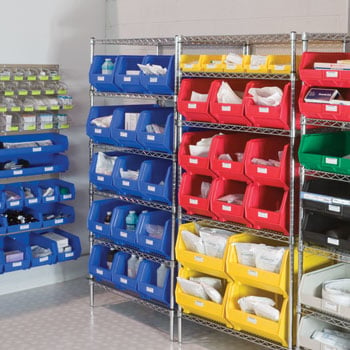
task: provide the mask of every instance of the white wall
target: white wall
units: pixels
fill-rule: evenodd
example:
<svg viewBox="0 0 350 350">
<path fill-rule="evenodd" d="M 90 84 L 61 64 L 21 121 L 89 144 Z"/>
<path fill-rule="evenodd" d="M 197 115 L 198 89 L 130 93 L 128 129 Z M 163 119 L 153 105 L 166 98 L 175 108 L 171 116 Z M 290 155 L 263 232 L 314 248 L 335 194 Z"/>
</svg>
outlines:
<svg viewBox="0 0 350 350">
<path fill-rule="evenodd" d="M 88 139 L 85 135 L 85 122 L 89 111 L 88 74 L 90 59 L 90 51 L 89 40 L 90 36 L 104 37 L 105 31 L 105 0 L 99 0 L 14 0 L 8 1 L 0 0 L 1 19 L 0 24 L 0 43 L 1 47 L 0 64 L 7 63 L 28 64 L 45 63 L 59 64 L 64 81 L 69 85 L 69 93 L 73 95 L 75 108 L 69 113 L 72 127 L 65 134 L 69 137 L 70 147 L 68 154 L 70 161 L 70 168 L 63 178 L 76 184 L 77 198 L 72 204 L 75 208 L 76 214 L 76 222 L 63 228 L 80 236 L 84 252 L 88 253 L 88 233 L 86 227 L 86 217 L 88 209 Z M 0 294 L 20 289 L 30 288 L 48 283 L 52 283 L 87 274 L 87 261 L 85 257 L 77 261 L 0 275 Z"/>
</svg>

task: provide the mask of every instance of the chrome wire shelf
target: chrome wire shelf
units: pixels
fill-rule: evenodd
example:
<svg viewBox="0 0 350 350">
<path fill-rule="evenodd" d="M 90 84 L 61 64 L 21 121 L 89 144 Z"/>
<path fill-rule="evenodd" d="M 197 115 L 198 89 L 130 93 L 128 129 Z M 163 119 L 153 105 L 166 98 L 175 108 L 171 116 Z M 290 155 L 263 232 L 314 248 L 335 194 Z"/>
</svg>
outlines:
<svg viewBox="0 0 350 350">
<path fill-rule="evenodd" d="M 170 154 L 162 152 L 150 151 L 140 149 L 125 147 L 116 146 L 104 144 L 93 143 L 93 148 L 94 146 L 95 151 L 106 151 L 104 152 L 113 151 L 117 151 L 125 153 L 133 154 L 142 155 L 150 157 L 154 157 L 158 159 L 166 159 L 173 160 L 175 155 Z"/>
<path fill-rule="evenodd" d="M 165 101 L 169 101 L 174 100 L 174 96 L 172 95 L 161 95 L 147 94 L 127 93 L 120 93 L 114 92 L 116 93 L 110 92 L 98 92 L 94 90 L 91 90 L 91 94 L 93 94 L 93 96 L 100 97 L 110 97 L 114 98 L 119 97 L 123 98 L 140 99 L 148 99 Z"/>
<path fill-rule="evenodd" d="M 322 311 L 322 312 L 319 311 L 306 305 L 302 305 L 302 309 L 301 310 L 303 315 L 313 316 L 318 319 L 326 322 L 335 326 L 341 327 L 346 329 L 350 329 L 350 320 L 348 319 L 342 318 Z"/>
<path fill-rule="evenodd" d="M 151 309 L 166 315 L 170 315 L 169 314 L 172 310 L 167 308 L 164 306 L 153 303 L 132 295 L 126 292 L 115 289 L 113 285 L 108 285 L 94 280 L 89 278 L 89 282 L 98 287 L 104 289 L 104 290 L 120 296 L 126 299 L 127 300 L 143 305 Z"/>
<path fill-rule="evenodd" d="M 343 121 L 327 120 L 321 119 L 323 120 L 304 117 L 303 120 L 305 121 L 305 125 L 321 126 L 324 127 L 329 128 L 333 128 L 350 129 L 350 121 Z"/>
<path fill-rule="evenodd" d="M 290 130 L 279 129 L 267 128 L 254 127 L 241 125 L 225 124 L 217 123 L 213 123 L 194 121 L 188 121 L 182 120 L 180 122 L 182 126 L 186 126 L 202 128 L 218 130 L 234 131 L 251 133 L 271 135 L 282 136 L 286 136 L 290 138 L 291 134 Z"/>
<path fill-rule="evenodd" d="M 335 180 L 339 181 L 348 182 L 350 181 L 350 175 L 341 174 L 337 173 L 333 173 L 315 170 L 305 169 L 305 175 L 324 179 Z"/>
<path fill-rule="evenodd" d="M 102 191 L 94 189 L 93 188 L 91 195 L 95 195 L 107 198 L 112 198 L 117 199 L 131 203 L 145 206 L 154 208 L 155 209 L 167 211 L 172 211 L 172 206 L 164 204 L 164 203 L 153 201 L 149 201 L 143 200 L 139 198 L 117 194 L 113 192 L 109 191 Z"/>
<path fill-rule="evenodd" d="M 304 36 L 307 40 L 314 41 L 350 41 L 350 36 L 346 33 L 310 33 L 306 32 L 308 33 L 303 33 L 303 38 L 304 40 Z"/>
<path fill-rule="evenodd" d="M 151 254 L 146 253 L 136 249 L 130 247 L 119 245 L 106 239 L 98 238 L 94 238 L 94 244 L 98 244 L 106 246 L 106 247 L 125 252 L 130 254 L 134 254 L 145 259 L 150 260 L 157 263 L 164 263 L 169 266 L 172 262 L 168 260 L 163 257 Z"/>
<path fill-rule="evenodd" d="M 200 221 L 208 226 L 226 229 L 235 233 L 243 232 L 246 233 L 272 240 L 277 241 L 288 244 L 289 242 L 289 236 L 284 236 L 282 233 L 274 231 L 265 230 L 249 228 L 243 225 L 237 223 L 231 222 L 222 222 L 211 219 L 203 216 L 195 215 L 182 214 L 182 219 L 188 221 Z"/>
<path fill-rule="evenodd" d="M 182 78 L 212 78 L 231 79 L 229 78 L 248 79 L 253 80 L 253 79 L 276 80 L 290 80 L 290 74 L 279 74 L 257 73 L 238 73 L 216 72 L 192 72 L 182 71 Z"/>
<path fill-rule="evenodd" d="M 243 331 L 237 331 L 233 329 L 227 327 L 221 324 L 196 316 L 182 313 L 182 318 L 189 320 L 200 325 L 208 327 L 226 334 L 234 336 L 241 339 L 246 340 L 257 345 L 265 347 L 270 350 L 286 350 L 286 348 L 276 343 L 274 343 L 266 339 L 255 336 L 247 333 Z"/>
<path fill-rule="evenodd" d="M 326 257 L 330 259 L 336 260 L 340 262 L 350 263 L 350 253 L 346 252 L 339 251 L 334 249 L 335 250 L 328 249 L 323 247 L 311 246 L 304 245 L 303 247 L 303 251 L 312 254 L 321 256 Z"/>
<path fill-rule="evenodd" d="M 174 46 L 175 42 L 175 41 L 174 37 L 168 37 L 160 38 L 162 37 L 158 38 L 141 38 L 119 39 L 101 39 L 91 38 L 91 39 L 95 44 L 106 45 L 119 45 L 140 46 L 155 46 L 159 45 L 164 46 Z"/>
</svg>

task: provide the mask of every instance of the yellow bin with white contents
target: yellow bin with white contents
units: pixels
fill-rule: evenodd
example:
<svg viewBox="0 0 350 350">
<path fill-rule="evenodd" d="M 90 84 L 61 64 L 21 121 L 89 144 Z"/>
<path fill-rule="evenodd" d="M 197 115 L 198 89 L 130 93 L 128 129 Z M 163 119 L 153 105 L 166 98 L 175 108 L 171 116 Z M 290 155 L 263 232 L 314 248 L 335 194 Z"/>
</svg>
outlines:
<svg viewBox="0 0 350 350">
<path fill-rule="evenodd" d="M 180 61 L 179 66 L 180 64 L 180 69 L 183 71 L 197 72 L 201 71 L 200 59 L 200 55 L 181 55 L 180 57 Z"/>
<path fill-rule="evenodd" d="M 204 72 L 223 72 L 224 68 L 224 60 L 225 56 L 223 55 L 200 55 L 200 60 L 199 58 L 201 69 Z"/>
<path fill-rule="evenodd" d="M 249 55 L 241 55 L 242 59 L 242 60 L 241 64 L 237 64 L 231 63 L 226 62 L 227 55 L 226 54 L 223 58 L 223 71 L 229 73 L 244 73 L 245 71 L 245 67 L 248 63 L 246 62 L 249 62 Z"/>
</svg>

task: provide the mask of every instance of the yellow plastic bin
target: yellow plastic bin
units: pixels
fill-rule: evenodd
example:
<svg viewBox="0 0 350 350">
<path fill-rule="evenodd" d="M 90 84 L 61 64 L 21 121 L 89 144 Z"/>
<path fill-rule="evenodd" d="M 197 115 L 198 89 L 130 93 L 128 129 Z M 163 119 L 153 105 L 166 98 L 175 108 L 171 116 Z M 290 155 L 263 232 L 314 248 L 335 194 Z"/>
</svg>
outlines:
<svg viewBox="0 0 350 350">
<path fill-rule="evenodd" d="M 201 71 L 200 60 L 200 55 L 181 55 L 180 60 L 180 69 L 183 71 L 187 71 L 196 72 Z"/>
<path fill-rule="evenodd" d="M 191 251 L 187 250 L 183 240 L 181 234 L 183 230 L 187 230 L 191 232 L 191 233 L 195 233 L 195 223 L 187 223 L 180 225 L 175 248 L 176 258 L 182 265 L 188 268 L 193 269 L 197 271 L 221 278 L 230 279 L 228 275 L 225 271 L 225 265 L 227 253 L 227 247 L 229 247 L 231 242 L 245 241 L 250 236 L 244 233 L 236 234 L 229 238 L 227 242 L 227 246 L 224 255 L 222 259 L 205 255 Z"/>
<path fill-rule="evenodd" d="M 291 56 L 289 55 L 269 55 L 267 64 L 268 66 L 268 73 L 277 74 L 290 74 L 291 70 Z M 298 67 L 300 60 L 301 56 L 297 56 L 296 59 L 296 71 L 298 71 Z"/>
<path fill-rule="evenodd" d="M 233 283 L 228 286 L 228 293 L 226 305 L 226 318 L 236 330 L 242 330 L 279 343 L 284 346 L 288 346 L 288 298 L 284 298 L 280 295 L 265 291 L 238 283 Z M 241 311 L 238 301 L 241 297 L 250 296 L 257 296 L 272 298 L 276 303 L 276 307 L 280 312 L 280 316 L 279 321 L 274 321 L 249 313 Z"/>
<path fill-rule="evenodd" d="M 230 328 L 233 326 L 226 320 L 225 315 L 225 307 L 230 283 L 228 283 L 224 280 L 222 280 L 225 290 L 223 297 L 223 300 L 221 304 L 216 303 L 210 300 L 206 300 L 198 297 L 187 294 L 183 291 L 178 282 L 176 285 L 175 294 L 175 298 L 178 305 L 182 307 L 184 313 L 198 315 L 202 317 L 225 325 Z M 190 269 L 184 268 L 179 269 L 179 277 L 187 279 L 191 277 L 207 276 L 207 275 Z"/>
<path fill-rule="evenodd" d="M 265 60 L 264 64 L 258 64 L 260 65 L 251 64 L 255 62 L 253 61 L 252 63 L 252 57 L 254 58 L 255 55 L 248 55 L 244 61 L 244 69 L 246 73 L 261 73 L 265 74 L 268 73 L 268 60 L 269 56 L 264 54 Z"/>
<path fill-rule="evenodd" d="M 249 55 L 241 55 L 242 59 L 242 63 L 240 64 L 227 63 L 226 61 L 227 55 L 224 55 L 223 60 L 223 71 L 229 73 L 244 73 L 245 70 L 245 66 L 249 63 L 246 62 L 249 62 Z"/>
<path fill-rule="evenodd" d="M 199 60 L 201 68 L 202 71 L 207 72 L 223 72 L 225 63 L 224 62 L 224 55 L 200 55 L 200 59 Z"/>
</svg>

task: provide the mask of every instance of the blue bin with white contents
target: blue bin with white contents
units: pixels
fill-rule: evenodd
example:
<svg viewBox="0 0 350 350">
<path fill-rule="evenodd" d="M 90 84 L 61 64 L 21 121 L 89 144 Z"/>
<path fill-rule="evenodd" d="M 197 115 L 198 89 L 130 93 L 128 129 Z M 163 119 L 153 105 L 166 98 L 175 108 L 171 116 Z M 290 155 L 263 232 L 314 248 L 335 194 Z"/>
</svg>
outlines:
<svg viewBox="0 0 350 350">
<path fill-rule="evenodd" d="M 94 276 L 94 280 L 101 282 L 112 282 L 112 268 L 113 262 L 115 258 L 116 252 L 108 247 L 103 245 L 97 245 L 93 245 L 89 259 L 89 273 Z"/>
<path fill-rule="evenodd" d="M 139 185 L 139 190 L 141 194 L 143 199 L 151 201 L 157 201 L 165 203 L 171 206 L 172 200 L 171 196 L 172 180 L 172 162 L 167 160 L 158 159 L 154 160 L 147 160 L 143 162 L 141 167 L 138 185 Z"/>
<path fill-rule="evenodd" d="M 171 212 L 160 211 L 156 211 L 152 211 L 139 215 L 139 218 L 136 237 L 137 237 L 137 242 L 139 249 L 148 253 L 160 255 L 170 259 L 171 249 Z"/>
<path fill-rule="evenodd" d="M 0 237 L 0 250 L 2 250 L 4 255 L 4 272 L 10 272 L 18 270 L 26 269 L 30 267 L 30 263 L 31 255 L 30 247 L 14 237 L 8 236 Z"/>
<path fill-rule="evenodd" d="M 40 153 L 40 157 L 42 153 L 56 153 L 65 152 L 68 148 L 68 140 L 67 136 L 54 133 L 44 133 L 42 134 L 19 135 L 3 136 L 0 137 L 0 156 L 17 156 L 21 157 L 22 155 L 29 154 L 36 154 Z"/>
<path fill-rule="evenodd" d="M 43 204 L 45 203 L 58 202 L 60 197 L 59 192 L 59 187 L 52 181 L 54 180 L 47 180 L 39 183 L 39 188 L 41 200 L 42 205 Z"/>
<path fill-rule="evenodd" d="M 31 182 L 23 182 L 18 185 L 20 185 L 24 200 L 24 207 L 29 207 L 34 206 L 41 203 L 41 189 L 39 189 L 39 185 L 42 181 L 33 181 Z"/>
<path fill-rule="evenodd" d="M 145 104 L 143 105 L 134 105 L 120 106 L 115 109 L 113 115 L 110 131 L 112 140 L 114 144 L 121 146 L 135 148 L 142 148 L 141 144 L 137 140 L 137 127 L 139 118 L 142 111 L 147 110 L 152 110 L 160 107 L 158 105 L 150 104 Z"/>
<path fill-rule="evenodd" d="M 136 130 L 137 140 L 142 147 L 147 150 L 154 151 L 158 151 L 163 152 L 172 153 L 173 147 L 174 114 L 173 112 L 173 108 L 161 108 L 154 110 L 149 110 L 143 111 L 140 115 Z"/>
<path fill-rule="evenodd" d="M 94 184 L 98 189 L 107 190 L 114 190 L 113 177 L 114 170 L 116 161 L 119 156 L 124 153 L 116 152 L 98 152 L 93 154 L 90 166 L 89 173 L 90 182 Z"/>
<path fill-rule="evenodd" d="M 142 164 L 147 158 L 143 156 L 135 155 L 126 155 L 118 157 L 115 164 L 114 169 L 112 176 L 113 184 L 116 192 L 123 195 L 129 195 L 139 197 L 141 197 L 143 190 L 139 186 L 139 180 L 141 172 L 141 168 Z"/>
<path fill-rule="evenodd" d="M 122 55 L 118 57 L 117 64 L 115 70 L 115 83 L 119 89 L 123 92 L 128 93 L 140 93 L 142 94 L 147 92 L 141 84 L 140 79 L 141 71 L 137 64 L 142 64 L 144 56 L 134 55 Z"/>
<path fill-rule="evenodd" d="M 55 192 L 56 201 L 60 202 L 63 201 L 70 200 L 74 200 L 75 198 L 75 185 L 72 183 L 59 179 L 50 179 L 48 180 L 41 180 L 39 184 L 40 188 L 47 188 L 51 187 L 55 189 L 56 194 Z M 42 202 L 45 203 L 44 199 Z"/>
<path fill-rule="evenodd" d="M 5 208 L 8 209 L 19 209 L 23 207 L 24 203 L 24 193 L 23 193 L 19 184 L 10 184 L 8 185 L 1 185 L 1 195 L 3 198 L 5 204 Z"/>
<path fill-rule="evenodd" d="M 94 142 L 98 143 L 111 144 L 115 144 L 111 138 L 111 127 L 113 116 L 113 111 L 119 106 L 113 106 L 92 106 L 90 109 L 86 124 L 86 133 Z M 98 119 L 102 117 L 104 119 Z"/>
<path fill-rule="evenodd" d="M 116 243 L 121 245 L 125 245 L 137 248 L 137 239 L 136 237 L 139 218 L 142 212 L 148 209 L 140 205 L 132 204 L 128 204 L 126 205 L 120 205 L 114 209 L 113 216 L 111 224 L 111 239 Z M 134 211 L 131 218 L 131 222 L 128 222 L 127 218 L 130 212 L 130 211 Z"/>
<path fill-rule="evenodd" d="M 124 204 L 124 202 L 118 200 L 112 199 L 105 199 L 103 200 L 99 200 L 93 201 L 90 207 L 88 216 L 87 221 L 87 225 L 88 229 L 94 233 L 98 237 L 111 238 L 111 232 L 112 222 L 115 211 L 117 207 Z M 111 215 L 108 214 L 111 213 Z"/>
<path fill-rule="evenodd" d="M 142 265 L 142 267 L 140 263 L 140 273 L 138 277 L 138 291 L 143 298 L 162 303 L 168 307 L 170 306 L 170 269 L 164 265 L 161 267 L 165 270 L 160 274 L 158 279 L 157 276 L 157 270 L 160 268 L 161 264 L 151 261 L 145 260 Z"/>
<path fill-rule="evenodd" d="M 118 60 L 118 56 L 114 55 L 95 55 L 93 58 L 92 63 L 90 67 L 89 74 L 89 83 L 99 92 L 120 92 L 120 89 L 115 85 L 114 80 L 114 76 Z M 114 66 L 112 74 L 102 74 L 102 66 L 106 59 L 110 59 Z"/>
<path fill-rule="evenodd" d="M 31 230 L 40 229 L 42 226 L 42 217 L 40 212 L 37 208 L 24 208 L 20 210 L 16 210 L 10 209 L 5 212 L 4 215 L 6 217 L 7 225 L 6 223 L 8 233 L 12 233 Z M 15 222 L 10 220 L 14 217 L 18 218 Z"/>
<path fill-rule="evenodd" d="M 74 222 L 75 216 L 74 207 L 70 206 L 60 203 L 49 203 L 41 205 L 36 207 L 39 213 L 41 213 L 42 223 L 42 227 L 48 227 L 66 224 Z"/>
<path fill-rule="evenodd" d="M 150 65 L 151 67 L 154 65 L 161 66 L 162 69 L 157 71 L 161 74 L 146 74 L 143 72 L 141 72 L 140 77 L 140 81 L 146 92 L 153 94 L 166 95 L 174 95 L 174 84 L 175 76 L 174 71 L 175 55 L 146 55 L 141 63 L 144 65 Z"/>
</svg>

